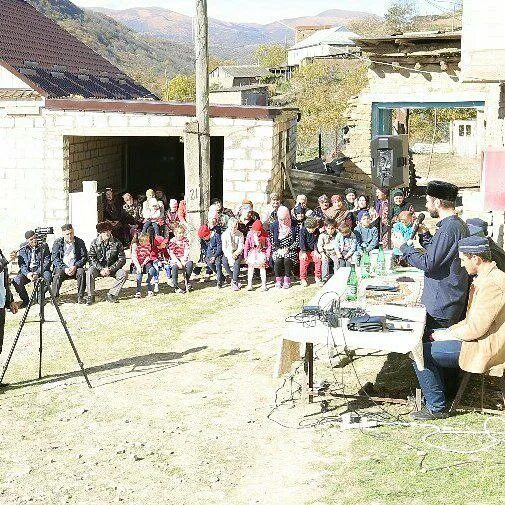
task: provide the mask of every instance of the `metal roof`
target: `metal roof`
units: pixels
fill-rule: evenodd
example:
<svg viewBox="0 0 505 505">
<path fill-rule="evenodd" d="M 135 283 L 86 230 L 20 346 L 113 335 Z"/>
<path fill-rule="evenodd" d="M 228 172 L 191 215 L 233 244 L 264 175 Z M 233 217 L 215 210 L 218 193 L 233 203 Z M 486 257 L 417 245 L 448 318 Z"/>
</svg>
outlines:
<svg viewBox="0 0 505 505">
<path fill-rule="evenodd" d="M 290 47 L 289 50 L 296 50 L 319 45 L 331 45 L 354 46 L 355 44 L 354 39 L 359 38 L 359 35 L 351 31 L 347 28 L 343 26 L 338 26 L 327 29 L 319 30 L 306 38 Z"/>
<path fill-rule="evenodd" d="M 453 31 L 449 32 L 439 31 L 428 31 L 426 32 L 409 32 L 378 37 L 357 37 L 353 39 L 357 45 L 377 45 L 386 42 L 391 42 L 400 44 L 403 42 L 424 42 L 433 41 L 456 40 L 461 40 L 461 31 Z"/>
<path fill-rule="evenodd" d="M 24 0 L 0 0 L 0 64 L 45 97 L 65 97 L 75 95 L 86 97 L 121 99 L 156 98 L 151 92 L 131 79 L 108 61 L 50 19 L 38 11 Z"/>
<path fill-rule="evenodd" d="M 223 66 L 217 67 L 221 70 L 225 72 L 229 75 L 236 78 L 245 77 L 266 77 L 270 75 L 269 69 L 261 66 L 243 65 L 239 66 Z"/>
</svg>

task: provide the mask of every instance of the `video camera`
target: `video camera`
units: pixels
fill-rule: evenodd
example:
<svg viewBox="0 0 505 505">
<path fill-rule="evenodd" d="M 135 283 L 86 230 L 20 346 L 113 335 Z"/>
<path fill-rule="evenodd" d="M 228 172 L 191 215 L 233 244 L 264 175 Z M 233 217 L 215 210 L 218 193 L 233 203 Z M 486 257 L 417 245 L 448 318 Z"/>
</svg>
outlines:
<svg viewBox="0 0 505 505">
<path fill-rule="evenodd" d="M 54 233 L 54 228 L 52 227 L 38 227 L 34 229 L 35 233 L 35 234 L 37 241 L 38 244 L 42 244 L 46 243 L 48 234 L 49 235 L 53 235 Z"/>
</svg>

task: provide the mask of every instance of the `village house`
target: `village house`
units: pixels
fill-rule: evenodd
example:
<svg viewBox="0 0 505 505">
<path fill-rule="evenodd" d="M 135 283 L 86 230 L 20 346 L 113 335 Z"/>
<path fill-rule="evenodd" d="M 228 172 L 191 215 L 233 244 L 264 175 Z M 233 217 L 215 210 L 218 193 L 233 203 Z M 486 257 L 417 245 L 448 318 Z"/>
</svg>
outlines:
<svg viewBox="0 0 505 505">
<path fill-rule="evenodd" d="M 101 194 L 107 186 L 119 191 L 143 192 L 154 185 L 164 186 L 170 196 L 182 197 L 185 191 L 185 145 L 189 123 L 194 122 L 195 104 L 163 102 L 23 0 L 0 0 L 0 145 L 2 152 L 0 159 L 0 226 L 2 230 L 2 246 L 6 248 L 19 244 L 26 229 L 42 226 L 59 226 L 71 220 L 83 238 L 93 238 L 95 224 L 100 217 L 102 206 Z M 211 197 L 223 198 L 226 206 L 235 207 L 247 196 L 260 208 L 267 203 L 268 192 L 283 190 L 282 166 L 290 166 L 295 160 L 298 110 L 283 108 L 229 106 L 210 107 L 211 153 Z"/>
<path fill-rule="evenodd" d="M 261 66 L 249 65 L 241 65 L 237 66 L 220 66 L 209 73 L 209 80 L 210 86 L 218 89 L 223 88 L 230 88 L 260 84 L 263 79 L 271 76 L 269 69 Z"/>
<path fill-rule="evenodd" d="M 209 97 L 210 104 L 224 104 L 241 105 L 264 106 L 268 105 L 269 93 L 267 85 L 255 85 L 239 86 L 214 90 L 210 90 Z"/>
</svg>

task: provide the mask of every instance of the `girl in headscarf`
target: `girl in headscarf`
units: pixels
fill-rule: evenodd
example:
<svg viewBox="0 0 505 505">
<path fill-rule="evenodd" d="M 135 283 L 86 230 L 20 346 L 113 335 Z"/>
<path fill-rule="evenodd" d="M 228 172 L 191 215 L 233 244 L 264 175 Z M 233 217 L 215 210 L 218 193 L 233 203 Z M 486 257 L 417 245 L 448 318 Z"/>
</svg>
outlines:
<svg viewBox="0 0 505 505">
<path fill-rule="evenodd" d="M 293 265 L 298 262 L 299 230 L 298 226 L 292 221 L 289 209 L 284 206 L 280 206 L 277 211 L 277 220 L 270 226 L 270 241 L 272 245 L 272 256 L 276 281 L 274 285 L 278 288 L 283 288 L 287 289 L 291 287 L 291 281 Z"/>
<path fill-rule="evenodd" d="M 260 270 L 260 275 L 262 283 L 262 291 L 267 291 L 266 280 L 266 269 L 270 256 L 271 250 L 271 246 L 268 234 L 264 229 L 260 220 L 256 220 L 253 224 L 246 238 L 244 246 L 244 255 L 248 268 L 248 283 L 247 290 L 250 291 L 253 289 L 252 284 L 254 269 L 257 268 Z"/>
</svg>

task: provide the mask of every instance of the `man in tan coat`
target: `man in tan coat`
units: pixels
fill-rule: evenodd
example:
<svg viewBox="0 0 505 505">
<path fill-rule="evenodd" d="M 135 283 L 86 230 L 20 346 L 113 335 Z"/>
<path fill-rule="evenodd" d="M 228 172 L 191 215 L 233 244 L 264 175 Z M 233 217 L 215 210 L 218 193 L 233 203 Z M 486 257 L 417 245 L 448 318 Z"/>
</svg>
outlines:
<svg viewBox="0 0 505 505">
<path fill-rule="evenodd" d="M 413 418 L 419 420 L 437 419 L 447 417 L 448 406 L 446 399 L 447 384 L 444 376 L 448 369 L 460 369 L 473 373 L 483 373 L 488 371 L 495 375 L 503 375 L 505 366 L 505 273 L 501 271 L 492 260 L 488 240 L 484 237 L 472 236 L 458 241 L 459 259 L 469 275 L 476 275 L 470 290 L 469 306 L 464 320 L 446 329 L 435 331 L 432 335 L 432 341 L 424 344 L 425 369 L 421 371 L 415 366 L 417 376 L 426 400 L 426 407 L 412 414 Z"/>
</svg>

